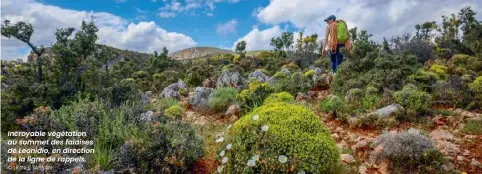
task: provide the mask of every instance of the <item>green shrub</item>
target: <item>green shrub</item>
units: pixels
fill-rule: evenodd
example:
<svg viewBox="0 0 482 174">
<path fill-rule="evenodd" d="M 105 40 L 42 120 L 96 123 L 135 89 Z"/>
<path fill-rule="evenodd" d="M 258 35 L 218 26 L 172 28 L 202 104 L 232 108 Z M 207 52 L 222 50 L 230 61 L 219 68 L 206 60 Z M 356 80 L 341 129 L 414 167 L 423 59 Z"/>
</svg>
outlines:
<svg viewBox="0 0 482 174">
<path fill-rule="evenodd" d="M 279 102 L 285 102 L 290 103 L 295 101 L 295 97 L 290 94 L 286 92 L 280 92 L 282 93 L 277 93 L 271 94 L 264 100 L 264 104 Z"/>
<path fill-rule="evenodd" d="M 407 84 L 401 91 L 398 91 L 394 93 L 395 101 L 403 106 L 408 110 L 412 110 L 418 112 L 425 112 L 428 110 L 431 105 L 431 96 L 427 93 L 423 91 L 421 91 L 415 86 L 411 84 Z"/>
<path fill-rule="evenodd" d="M 229 106 L 231 104 L 234 102 L 238 93 L 237 89 L 230 87 L 221 87 L 223 88 L 218 88 L 213 91 L 210 95 L 208 99 L 208 104 L 211 109 L 212 110 L 216 112 L 225 111 Z"/>
<path fill-rule="evenodd" d="M 262 105 L 263 102 L 269 94 L 271 94 L 274 90 L 271 86 L 266 83 L 262 83 L 256 80 L 248 84 L 249 88 L 241 91 L 237 96 L 237 99 L 241 104 L 243 108 L 254 108 Z"/>
<path fill-rule="evenodd" d="M 304 73 L 304 75 L 305 77 L 312 78 L 313 75 L 315 75 L 315 71 L 312 69 L 307 71 Z"/>
<path fill-rule="evenodd" d="M 184 111 L 182 107 L 179 105 L 176 105 L 172 106 L 165 110 L 164 113 L 165 115 L 171 117 L 175 118 L 179 118 L 183 116 L 181 115 L 184 115 Z"/>
<path fill-rule="evenodd" d="M 465 132 L 469 134 L 478 135 L 482 135 L 482 119 L 480 118 L 478 119 L 476 119 L 468 120 L 466 124 L 464 125 L 463 130 Z"/>
<path fill-rule="evenodd" d="M 348 59 L 342 64 L 338 68 L 336 77 L 331 85 L 331 89 L 333 89 L 334 93 L 338 95 L 344 95 L 351 89 L 356 88 L 363 89 L 370 85 L 378 89 L 399 90 L 405 85 L 405 80 L 422 66 L 417 60 L 417 58 L 411 55 L 397 54 L 394 55 L 374 52 L 370 52 L 360 59 L 352 58 L 354 59 Z"/>
<path fill-rule="evenodd" d="M 436 84 L 439 79 L 439 77 L 436 73 L 429 71 L 427 71 L 423 69 L 419 69 L 416 73 L 413 74 L 408 77 L 408 81 L 411 83 L 421 87 L 425 91 L 429 91 L 431 90 L 433 85 Z"/>
<path fill-rule="evenodd" d="M 280 72 L 276 72 L 273 76 L 273 78 L 279 79 L 288 78 L 288 74 L 284 73 L 286 72 L 281 71 Z"/>
<path fill-rule="evenodd" d="M 227 162 L 219 167 L 226 173 L 233 172 L 237 173 L 241 172 L 256 173 L 289 173 L 294 171 L 299 172 L 304 171 L 308 173 L 331 173 L 339 164 L 340 155 L 333 139 L 331 139 L 329 131 L 326 127 L 322 125 L 317 117 L 314 113 L 303 106 L 290 104 L 281 102 L 267 104 L 260 107 L 243 117 L 235 123 L 229 132 L 226 143 L 231 143 L 232 149 L 222 149 L 226 151 L 224 159 Z"/>
<path fill-rule="evenodd" d="M 115 167 L 116 171 L 122 171 L 131 170 L 135 173 L 174 173 L 178 172 L 183 173 L 191 173 L 196 160 L 203 155 L 203 145 L 204 143 L 201 137 L 197 135 L 194 128 L 189 124 L 178 120 L 164 119 L 155 124 L 151 125 L 137 136 L 133 136 L 126 140 L 122 147 L 116 150 L 117 153 L 114 156 L 117 160 L 113 163 Z"/>
<path fill-rule="evenodd" d="M 348 90 L 346 97 L 345 98 L 345 102 L 349 103 L 347 104 L 352 104 L 357 105 L 362 99 L 364 95 L 364 93 L 361 89 L 355 88 Z"/>
<path fill-rule="evenodd" d="M 134 73 L 134 76 L 137 78 L 143 78 L 148 76 L 148 73 L 145 71 L 138 71 Z"/>
<path fill-rule="evenodd" d="M 447 75 L 448 68 L 445 66 L 437 64 L 435 64 L 430 67 L 430 71 L 435 73 L 440 79 L 444 79 L 448 76 Z"/>
<path fill-rule="evenodd" d="M 213 76 L 215 71 L 215 67 L 211 65 L 201 64 L 200 65 L 196 65 L 191 67 L 187 70 L 186 75 L 184 78 L 184 81 L 190 86 L 202 86 L 202 84 L 204 80 Z"/>
<path fill-rule="evenodd" d="M 480 72 L 482 69 L 482 60 L 478 59 L 475 57 L 462 54 L 456 54 L 449 60 L 448 65 L 448 69 L 449 73 L 460 75 L 464 75 L 466 73 L 473 73 Z"/>
<path fill-rule="evenodd" d="M 282 66 L 282 69 L 288 69 L 290 71 L 295 71 L 299 69 L 299 66 L 295 63 L 291 62 L 293 63 L 286 64 Z"/>
<path fill-rule="evenodd" d="M 171 107 L 172 106 L 178 105 L 178 100 L 173 98 L 167 97 L 168 98 L 163 98 L 157 99 L 151 103 L 148 107 L 149 109 L 154 110 L 158 110 L 163 111 Z"/>
<path fill-rule="evenodd" d="M 478 93 L 482 94 L 482 76 L 480 76 L 476 78 L 473 82 L 468 85 L 471 90 L 477 93 Z"/>
<path fill-rule="evenodd" d="M 340 97 L 336 96 L 332 96 L 330 97 L 329 97 L 320 102 L 320 106 L 319 107 L 322 112 L 331 113 L 329 114 L 334 114 L 342 112 L 345 106 L 345 104 L 343 100 Z"/>
<path fill-rule="evenodd" d="M 439 152 L 430 139 L 418 133 L 412 132 L 404 132 L 402 133 L 385 133 L 376 138 L 375 145 L 383 147 L 381 153 L 377 155 L 377 159 L 388 159 L 393 162 L 394 172 L 407 173 L 407 172 L 428 173 L 449 173 L 454 171 L 447 170 L 441 166 L 445 165 L 446 161 L 443 154 Z"/>
<path fill-rule="evenodd" d="M 282 92 L 284 91 L 288 92 L 293 95 L 297 95 L 300 92 L 306 93 L 311 87 L 311 80 L 300 72 L 294 72 L 288 80 L 288 78 L 284 79 L 278 79 L 274 85 L 273 86 L 275 91 L 278 92 Z"/>
</svg>

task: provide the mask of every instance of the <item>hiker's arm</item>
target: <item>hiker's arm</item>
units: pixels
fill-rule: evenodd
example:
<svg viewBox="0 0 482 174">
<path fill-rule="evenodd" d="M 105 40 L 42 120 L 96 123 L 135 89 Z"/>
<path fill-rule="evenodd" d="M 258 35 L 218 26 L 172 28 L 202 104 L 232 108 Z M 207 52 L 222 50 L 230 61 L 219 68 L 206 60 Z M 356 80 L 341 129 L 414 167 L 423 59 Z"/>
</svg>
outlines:
<svg viewBox="0 0 482 174">
<path fill-rule="evenodd" d="M 328 43 L 329 31 L 329 26 L 328 24 L 325 30 L 325 35 L 322 46 L 322 50 L 324 53 L 327 43 Z"/>
<path fill-rule="evenodd" d="M 352 44 L 351 40 L 351 36 L 349 30 L 347 33 L 348 38 L 345 43 L 345 47 L 349 50 L 351 50 L 352 46 L 351 44 Z M 348 29 L 348 26 L 347 27 Z"/>
</svg>

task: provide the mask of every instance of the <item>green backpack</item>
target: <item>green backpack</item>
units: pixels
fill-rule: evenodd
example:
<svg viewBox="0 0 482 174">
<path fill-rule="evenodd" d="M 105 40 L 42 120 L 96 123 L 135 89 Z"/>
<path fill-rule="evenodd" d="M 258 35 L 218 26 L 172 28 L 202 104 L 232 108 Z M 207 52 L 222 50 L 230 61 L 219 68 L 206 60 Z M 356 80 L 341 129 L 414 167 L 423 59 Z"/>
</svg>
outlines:
<svg viewBox="0 0 482 174">
<path fill-rule="evenodd" d="M 346 23 L 343 21 L 337 21 L 337 39 L 338 43 L 345 43 L 348 39 L 348 31 Z"/>
</svg>

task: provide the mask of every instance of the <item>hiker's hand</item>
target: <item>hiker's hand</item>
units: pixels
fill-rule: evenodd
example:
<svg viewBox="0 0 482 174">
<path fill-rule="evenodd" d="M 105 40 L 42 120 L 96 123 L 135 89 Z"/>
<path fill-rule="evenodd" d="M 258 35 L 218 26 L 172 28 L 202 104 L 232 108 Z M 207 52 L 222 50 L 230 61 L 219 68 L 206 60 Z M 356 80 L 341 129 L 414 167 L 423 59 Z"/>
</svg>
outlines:
<svg viewBox="0 0 482 174">
<path fill-rule="evenodd" d="M 326 56 L 326 50 L 324 48 L 322 51 L 322 56 Z"/>
</svg>

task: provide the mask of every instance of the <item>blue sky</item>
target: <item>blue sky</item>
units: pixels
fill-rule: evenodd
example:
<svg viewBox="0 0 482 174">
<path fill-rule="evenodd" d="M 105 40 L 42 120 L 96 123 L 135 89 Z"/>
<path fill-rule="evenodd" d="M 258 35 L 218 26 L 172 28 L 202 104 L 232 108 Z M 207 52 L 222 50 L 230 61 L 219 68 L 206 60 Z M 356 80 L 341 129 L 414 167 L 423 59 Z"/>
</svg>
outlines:
<svg viewBox="0 0 482 174">
<path fill-rule="evenodd" d="M 29 22 L 34 26 L 35 30 L 31 40 L 35 45 L 42 45 L 49 46 L 55 42 L 55 32 L 57 28 L 79 27 L 82 19 L 89 19 L 92 14 L 99 29 L 97 43 L 113 46 L 118 48 L 150 53 L 161 50 L 165 45 L 171 52 L 195 46 L 213 46 L 232 50 L 236 43 L 242 40 L 246 41 L 248 50 L 272 49 L 269 43 L 272 37 L 280 36 L 283 31 L 300 32 L 307 34 L 318 34 L 320 38 L 324 37 L 325 27 L 324 18 L 332 14 L 347 22 L 349 27 L 356 27 L 367 30 L 374 35 L 374 39 L 379 40 L 384 37 L 389 37 L 409 32 L 414 32 L 414 25 L 429 21 L 441 21 L 441 15 L 456 14 L 463 7 L 470 6 L 478 13 L 477 17 L 482 20 L 482 0 L 335 0 L 185 0 L 1 0 L 1 20 L 8 19 L 13 22 L 22 21 Z M 29 48 L 18 40 L 1 37 L 1 59 L 8 59 L 26 58 Z"/>
<path fill-rule="evenodd" d="M 159 9 L 170 3 L 170 1 L 163 2 L 162 0 L 153 1 L 151 0 L 126 0 L 122 1 L 110 0 L 73 0 L 69 1 L 65 0 L 43 0 L 44 4 L 52 5 L 82 11 L 94 11 L 111 13 L 134 22 L 149 21 L 153 21 L 160 27 L 169 31 L 175 31 L 192 37 L 198 44 L 204 46 L 231 47 L 233 42 L 243 35 L 241 34 L 248 33 L 252 28 L 252 26 L 258 23 L 255 17 L 252 16 L 253 10 L 259 7 L 266 6 L 270 1 L 250 0 L 240 1 L 236 3 L 224 2 L 216 4 L 215 9 L 211 11 L 208 5 L 197 8 L 187 12 L 182 12 L 174 17 L 159 17 Z M 236 21 L 235 31 L 227 29 L 226 33 L 217 33 L 217 27 L 232 20 Z M 259 25 L 260 29 L 268 28 L 268 25 Z M 189 4 L 185 2 L 183 5 Z"/>
</svg>

